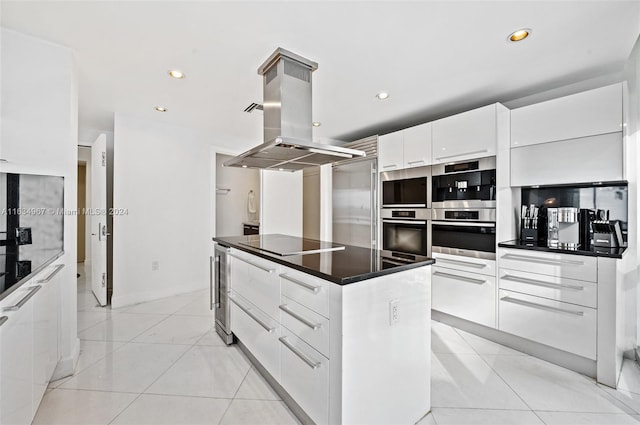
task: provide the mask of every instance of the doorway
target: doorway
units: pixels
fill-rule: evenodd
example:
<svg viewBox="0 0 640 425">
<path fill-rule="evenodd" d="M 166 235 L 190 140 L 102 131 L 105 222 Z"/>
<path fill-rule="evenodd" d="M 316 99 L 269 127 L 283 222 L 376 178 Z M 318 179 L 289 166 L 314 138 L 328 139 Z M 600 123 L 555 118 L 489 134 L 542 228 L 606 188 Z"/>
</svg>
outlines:
<svg viewBox="0 0 640 425">
<path fill-rule="evenodd" d="M 78 213 L 77 218 L 77 269 L 78 279 L 77 284 L 79 289 L 85 290 L 90 287 L 91 281 L 91 249 L 90 230 L 88 227 L 88 218 L 86 213 L 91 207 L 91 147 L 87 146 L 78 146 L 78 163 L 77 168 L 78 172 L 77 177 L 78 181 L 77 202 Z"/>
</svg>

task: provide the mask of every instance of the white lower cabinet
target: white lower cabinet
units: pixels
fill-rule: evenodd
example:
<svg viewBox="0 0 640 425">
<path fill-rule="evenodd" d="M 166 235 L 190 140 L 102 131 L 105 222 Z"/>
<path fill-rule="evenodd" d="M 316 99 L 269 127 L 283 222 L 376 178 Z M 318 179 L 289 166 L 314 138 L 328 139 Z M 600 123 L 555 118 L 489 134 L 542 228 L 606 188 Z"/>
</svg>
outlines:
<svg viewBox="0 0 640 425">
<path fill-rule="evenodd" d="M 496 277 L 441 267 L 432 266 L 432 309 L 487 326 L 496 327 L 496 303 L 495 299 L 496 287 Z"/>
<path fill-rule="evenodd" d="M 503 331 L 572 353 L 591 359 L 596 359 L 596 335 L 597 309 L 552 300 L 530 295 L 499 289 L 499 329 Z"/>
<path fill-rule="evenodd" d="M 280 343 L 282 366 L 281 385 L 316 424 L 327 424 L 329 420 L 329 378 L 330 374 L 329 359 L 298 338 L 286 328 L 282 328 L 282 335 L 279 339 Z"/>
<path fill-rule="evenodd" d="M 279 317 L 280 282 L 278 274 L 279 266 L 272 262 L 242 252 L 234 249 L 231 254 L 231 273 L 233 282 L 232 285 L 235 292 L 241 295 L 275 320 Z"/>
<path fill-rule="evenodd" d="M 232 293 L 231 298 L 231 315 L 230 319 L 233 327 L 233 332 L 276 380 L 280 380 L 280 344 L 278 340 L 280 332 L 280 324 L 247 300 L 236 293 Z"/>
<path fill-rule="evenodd" d="M 0 423 L 4 425 L 27 425 L 31 423 L 33 416 L 33 404 L 34 382 L 33 378 L 34 328 L 34 303 L 28 301 L 16 310 L 3 312 L 2 315 L 7 317 L 7 321 L 3 324 L 0 345 L 0 395 Z M 2 307 L 14 306 L 30 294 L 34 294 L 35 289 L 27 289 L 26 285 L 15 291 L 8 299 L 3 300 Z"/>
<path fill-rule="evenodd" d="M 329 357 L 330 329 L 328 319 L 303 306 L 288 298 L 283 296 L 280 307 L 281 311 L 280 321 L 283 326 L 289 329 L 306 342 L 325 355 Z"/>
</svg>

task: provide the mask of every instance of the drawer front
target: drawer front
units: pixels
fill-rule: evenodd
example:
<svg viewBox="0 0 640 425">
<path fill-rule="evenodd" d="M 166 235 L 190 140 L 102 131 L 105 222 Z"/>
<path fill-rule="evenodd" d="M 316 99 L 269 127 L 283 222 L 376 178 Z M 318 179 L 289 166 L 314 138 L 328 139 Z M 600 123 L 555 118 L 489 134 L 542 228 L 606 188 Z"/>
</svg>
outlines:
<svg viewBox="0 0 640 425">
<path fill-rule="evenodd" d="M 500 289 L 499 294 L 499 329 L 503 331 L 575 354 L 595 360 L 596 356 L 596 329 L 597 311 L 594 309 L 523 294 Z"/>
<path fill-rule="evenodd" d="M 278 319 L 279 315 L 278 305 L 280 304 L 280 285 L 278 277 L 278 272 L 279 268 L 277 264 L 233 249 L 231 256 L 231 289 L 245 298 L 274 319 Z"/>
<path fill-rule="evenodd" d="M 288 298 L 283 296 L 280 308 L 280 323 L 290 331 L 327 357 L 329 357 L 329 348 L 330 334 L 329 319 L 322 316 Z"/>
<path fill-rule="evenodd" d="M 501 268 L 559 277 L 593 282 L 597 282 L 597 258 L 593 257 L 564 254 L 542 252 L 512 249 L 499 249 L 499 267 Z"/>
<path fill-rule="evenodd" d="M 310 417 L 317 424 L 327 424 L 329 413 L 329 360 L 305 343 L 283 328 L 280 343 L 282 371 L 281 385 Z"/>
<path fill-rule="evenodd" d="M 288 268 L 283 268 L 279 276 L 282 293 L 282 295 L 287 297 L 308 308 L 328 318 L 329 316 L 329 287 L 330 283 L 293 270 Z"/>
<path fill-rule="evenodd" d="M 278 323 L 244 298 L 238 295 L 232 293 L 230 305 L 231 305 L 231 315 L 230 319 L 231 329 L 235 335 L 249 350 L 277 381 L 280 379 L 280 343 L 278 339 L 280 332 L 280 327 Z"/>
<path fill-rule="evenodd" d="M 597 308 L 597 284 L 590 282 L 569 279 L 505 269 L 500 268 L 499 277 L 499 288 L 517 292 L 584 306 L 593 308 Z"/>
<path fill-rule="evenodd" d="M 496 307 L 495 302 L 496 292 L 495 278 L 491 276 L 486 276 L 439 267 L 432 267 L 432 309 L 439 311 L 490 327 L 496 327 Z"/>
<path fill-rule="evenodd" d="M 436 260 L 437 266 L 477 274 L 481 274 L 495 277 L 496 273 L 496 264 L 495 260 L 482 259 L 463 256 L 440 253 L 433 253 L 432 255 Z"/>
</svg>

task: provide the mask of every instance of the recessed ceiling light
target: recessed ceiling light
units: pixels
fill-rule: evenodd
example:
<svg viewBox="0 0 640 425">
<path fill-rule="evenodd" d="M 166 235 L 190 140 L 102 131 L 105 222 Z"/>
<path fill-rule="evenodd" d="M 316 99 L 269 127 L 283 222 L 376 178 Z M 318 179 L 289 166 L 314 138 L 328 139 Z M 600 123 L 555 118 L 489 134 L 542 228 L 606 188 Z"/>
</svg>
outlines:
<svg viewBox="0 0 640 425">
<path fill-rule="evenodd" d="M 167 108 L 161 106 L 157 106 L 156 108 L 155 106 L 155 110 L 159 112 L 167 112 Z"/>
<path fill-rule="evenodd" d="M 389 93 L 385 92 L 380 92 L 376 94 L 376 98 L 380 99 L 378 100 L 383 100 L 388 98 L 389 97 Z"/>
<path fill-rule="evenodd" d="M 185 77 L 184 73 L 178 70 L 170 70 L 168 72 L 170 76 L 176 79 L 181 79 L 185 78 Z"/>
<path fill-rule="evenodd" d="M 508 36 L 508 41 L 513 42 L 518 42 L 523 40 L 529 36 L 532 32 L 532 30 L 527 28 L 523 28 L 515 31 Z"/>
<path fill-rule="evenodd" d="M 247 168 L 247 165 L 242 165 L 242 168 Z"/>
<path fill-rule="evenodd" d="M 312 123 L 313 127 L 317 127 L 321 126 L 321 123 L 319 122 L 314 122 Z"/>
<path fill-rule="evenodd" d="M 283 168 L 279 168 L 279 171 L 284 171 L 284 169 Z"/>
</svg>

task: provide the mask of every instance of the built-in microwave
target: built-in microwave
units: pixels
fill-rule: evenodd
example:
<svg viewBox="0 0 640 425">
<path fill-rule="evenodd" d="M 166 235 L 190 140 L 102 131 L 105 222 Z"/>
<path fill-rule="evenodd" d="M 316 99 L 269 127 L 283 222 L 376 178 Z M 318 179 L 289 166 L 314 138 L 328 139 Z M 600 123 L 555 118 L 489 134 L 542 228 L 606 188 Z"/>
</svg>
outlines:
<svg viewBox="0 0 640 425">
<path fill-rule="evenodd" d="M 430 183 L 431 173 L 431 166 L 425 166 L 400 170 L 390 171 L 381 173 L 382 199 L 382 208 L 396 208 L 400 207 L 409 208 L 429 208 L 431 205 L 431 187 Z"/>
</svg>

